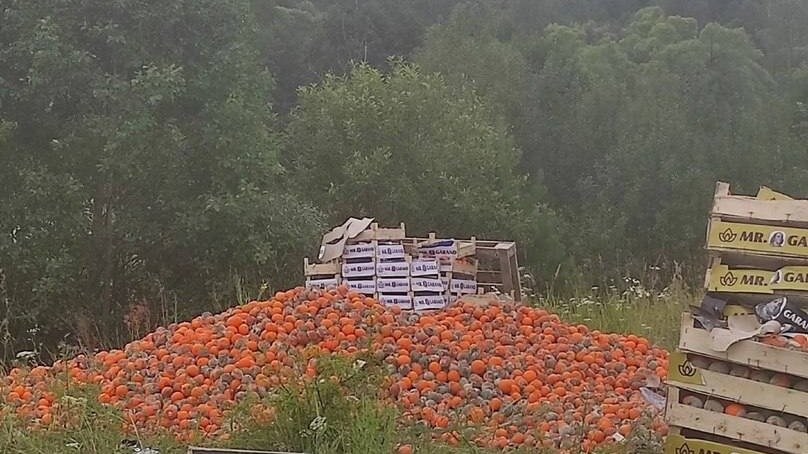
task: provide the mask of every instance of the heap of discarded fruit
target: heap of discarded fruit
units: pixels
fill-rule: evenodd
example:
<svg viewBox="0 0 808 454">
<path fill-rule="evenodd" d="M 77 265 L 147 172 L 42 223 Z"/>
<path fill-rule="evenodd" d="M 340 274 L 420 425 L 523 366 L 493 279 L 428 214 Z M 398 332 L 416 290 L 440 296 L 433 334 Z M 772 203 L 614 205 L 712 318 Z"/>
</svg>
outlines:
<svg viewBox="0 0 808 454">
<path fill-rule="evenodd" d="M 493 299 L 484 304 L 460 301 L 437 313 L 406 313 L 340 287 L 324 291 L 311 291 L 300 288 L 278 293 L 271 300 L 251 302 L 215 315 L 206 313 L 192 320 L 161 328 L 121 349 L 80 356 L 45 367 L 12 370 L 0 382 L 0 397 L 6 409 L 45 431 L 50 424 L 66 424 L 70 416 L 56 397 L 56 388 L 65 382 L 98 384 L 99 400 L 127 412 L 126 420 L 141 432 L 165 428 L 182 438 L 201 433 L 214 437 L 221 434 L 224 415 L 237 403 L 251 396 L 261 398 L 286 381 L 308 379 L 317 375 L 317 355 L 371 353 L 390 370 L 383 386 L 388 398 L 400 404 L 404 421 L 419 421 L 431 427 L 437 436 L 452 443 L 457 435 L 449 429 L 461 425 L 476 425 L 478 444 L 499 447 L 510 445 L 559 446 L 574 442 L 587 449 L 628 435 L 634 422 L 641 420 L 663 433 L 665 429 L 659 417 L 645 404 L 639 391 L 649 377 L 663 377 L 667 369 L 667 352 L 649 345 L 646 339 L 631 335 L 604 334 L 580 325 L 569 325 L 543 310 Z"/>
</svg>

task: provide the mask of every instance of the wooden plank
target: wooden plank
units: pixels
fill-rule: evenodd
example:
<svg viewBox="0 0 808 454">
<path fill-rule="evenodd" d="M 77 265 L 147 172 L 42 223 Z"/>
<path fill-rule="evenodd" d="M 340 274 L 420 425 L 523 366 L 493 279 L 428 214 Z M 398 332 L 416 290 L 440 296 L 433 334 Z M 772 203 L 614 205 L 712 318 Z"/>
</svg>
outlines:
<svg viewBox="0 0 808 454">
<path fill-rule="evenodd" d="M 379 241 L 398 241 L 403 240 L 407 235 L 402 223 L 402 226 L 398 228 L 384 228 L 376 226 L 362 232 L 354 238 L 349 239 L 348 243 L 354 243 L 374 240 Z"/>
<path fill-rule="evenodd" d="M 665 418 L 669 424 L 700 431 L 750 443 L 761 446 L 778 449 L 793 454 L 805 454 L 808 450 L 808 434 L 761 422 L 689 406 L 679 403 L 679 388 L 669 387 Z"/>
<path fill-rule="evenodd" d="M 683 381 L 687 378 L 674 373 L 669 375 L 667 384 L 701 394 L 779 412 L 808 417 L 808 393 L 770 384 L 694 367 L 695 375 L 696 380 Z M 678 367 L 672 363 L 671 367 Z"/>
<path fill-rule="evenodd" d="M 338 262 L 324 263 L 309 263 L 308 258 L 304 258 L 304 272 L 305 276 L 331 275 L 340 274 L 340 265 Z"/>
<path fill-rule="evenodd" d="M 725 220 L 754 221 L 770 223 L 778 225 L 808 225 L 808 200 L 769 200 L 734 196 L 716 197 L 711 215 L 720 217 Z"/>
<path fill-rule="evenodd" d="M 744 266 L 765 269 L 770 269 L 774 270 L 784 266 L 798 266 L 808 264 L 808 259 L 801 257 L 795 257 L 779 256 L 762 253 L 758 253 L 747 251 L 717 248 L 717 249 L 709 252 L 710 257 L 720 257 L 722 264 L 730 266 Z"/>
<path fill-rule="evenodd" d="M 512 278 L 513 274 L 511 268 L 511 255 L 509 255 L 510 249 L 506 247 L 501 247 L 498 245 L 496 249 L 498 254 L 500 269 L 502 276 L 502 287 L 504 293 L 510 293 L 514 291 L 514 283 Z"/>
<path fill-rule="evenodd" d="M 726 352 L 719 352 L 710 348 L 711 344 L 710 335 L 706 330 L 694 327 L 692 316 L 688 313 L 683 314 L 679 346 L 680 350 L 755 368 L 790 374 L 804 378 L 808 378 L 808 353 L 801 352 L 773 346 L 750 340 L 741 341 L 730 346 Z"/>
<path fill-rule="evenodd" d="M 207 448 L 190 446 L 188 449 L 187 454 L 306 454 L 300 452 L 262 451 L 238 449 L 222 448 Z"/>
<path fill-rule="evenodd" d="M 502 276 L 500 271 L 484 270 L 479 270 L 477 273 L 477 277 L 478 281 L 483 282 L 495 282 L 499 284 L 497 285 L 502 285 Z"/>
<path fill-rule="evenodd" d="M 755 197 L 756 199 L 767 200 L 795 200 L 795 199 L 787 195 L 771 189 L 765 186 L 760 186 L 758 192 Z"/>
</svg>

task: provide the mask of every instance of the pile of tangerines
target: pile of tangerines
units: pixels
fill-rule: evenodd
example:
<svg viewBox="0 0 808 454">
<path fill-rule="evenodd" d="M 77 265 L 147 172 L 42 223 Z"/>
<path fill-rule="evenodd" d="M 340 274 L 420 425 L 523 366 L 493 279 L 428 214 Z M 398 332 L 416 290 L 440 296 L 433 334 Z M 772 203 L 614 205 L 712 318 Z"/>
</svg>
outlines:
<svg viewBox="0 0 808 454">
<path fill-rule="evenodd" d="M 289 380 L 304 380 L 316 376 L 316 356 L 324 354 L 372 354 L 389 369 L 383 387 L 388 398 L 400 405 L 404 420 L 429 425 L 437 436 L 450 443 L 458 442 L 457 427 L 473 427 L 478 444 L 502 448 L 521 445 L 566 447 L 572 441 L 586 450 L 628 436 L 634 423 L 642 418 L 657 431 L 665 431 L 660 415 L 652 413 L 638 391 L 651 376 L 664 377 L 667 367 L 667 352 L 634 335 L 604 334 L 581 325 L 569 325 L 543 310 L 493 299 L 485 303 L 460 301 L 443 310 L 429 313 L 403 312 L 396 307 L 386 308 L 374 300 L 339 287 L 323 291 L 297 289 L 278 293 L 269 301 L 254 301 L 218 314 L 207 314 L 157 330 L 119 350 L 104 351 L 59 362 L 50 367 L 18 368 L 0 379 L 0 402 L 36 428 L 64 422 L 71 417 L 57 390 L 74 384 L 94 384 L 100 387 L 99 402 L 120 408 L 129 424 L 138 430 L 167 429 L 182 439 L 201 433 L 214 437 L 226 432 L 223 427 L 225 415 L 237 403 L 253 397 L 258 401 Z"/>
</svg>

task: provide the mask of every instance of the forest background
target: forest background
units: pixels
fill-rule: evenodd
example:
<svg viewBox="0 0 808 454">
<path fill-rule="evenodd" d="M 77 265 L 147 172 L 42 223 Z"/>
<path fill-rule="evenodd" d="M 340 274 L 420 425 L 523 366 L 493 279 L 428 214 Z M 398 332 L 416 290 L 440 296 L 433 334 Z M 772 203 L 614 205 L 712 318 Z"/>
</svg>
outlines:
<svg viewBox="0 0 808 454">
<path fill-rule="evenodd" d="M 496 1 L 414 0 L 177 0 L 154 2 L 127 0 L 7 0 L 0 9 L 0 360 L 23 348 L 54 352 L 61 346 L 118 345 L 162 323 L 301 284 L 301 258 L 314 256 L 322 232 L 350 216 L 372 216 L 385 225 L 404 221 L 410 233 L 517 240 L 523 266 L 541 295 L 567 295 L 583 288 L 595 292 L 641 285 L 653 292 L 676 280 L 698 286 L 702 271 L 705 222 L 716 180 L 730 181 L 734 192 L 754 193 L 761 184 L 797 196 L 805 196 L 808 173 L 808 2 L 797 0 L 527 0 Z"/>
</svg>

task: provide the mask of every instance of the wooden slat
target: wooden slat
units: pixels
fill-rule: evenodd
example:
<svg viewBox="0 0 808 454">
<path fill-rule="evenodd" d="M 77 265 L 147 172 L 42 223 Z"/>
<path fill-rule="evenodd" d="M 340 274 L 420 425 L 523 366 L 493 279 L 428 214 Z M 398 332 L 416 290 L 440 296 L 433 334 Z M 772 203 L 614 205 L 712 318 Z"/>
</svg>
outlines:
<svg viewBox="0 0 808 454">
<path fill-rule="evenodd" d="M 709 251 L 710 257 L 720 257 L 723 264 L 730 266 L 744 266 L 758 268 L 775 270 L 785 266 L 793 266 L 808 265 L 808 259 L 797 257 L 790 257 L 773 255 L 730 249 Z"/>
<path fill-rule="evenodd" d="M 794 454 L 805 454 L 808 450 L 808 434 L 761 422 L 689 406 L 679 403 L 679 389 L 669 386 L 665 417 L 668 424 L 696 430 L 779 450 Z"/>
<path fill-rule="evenodd" d="M 501 285 L 502 276 L 499 271 L 483 270 L 479 270 L 477 273 L 477 277 L 478 281 L 483 282 L 496 282 Z"/>
<path fill-rule="evenodd" d="M 732 345 L 726 352 L 719 352 L 711 349 L 711 340 L 709 334 L 706 330 L 694 327 L 692 317 L 688 312 L 683 315 L 679 346 L 680 350 L 751 367 L 790 374 L 804 378 L 808 378 L 808 353 L 801 352 L 773 346 L 750 340 L 742 341 Z"/>
<path fill-rule="evenodd" d="M 321 263 L 309 263 L 308 258 L 304 258 L 304 272 L 305 276 L 329 275 L 333 275 L 341 273 L 340 263 L 336 262 L 319 264 Z"/>
<path fill-rule="evenodd" d="M 703 384 L 686 383 L 674 380 L 668 379 L 667 383 L 673 386 L 709 396 L 714 396 L 727 400 L 799 416 L 808 417 L 808 393 L 760 382 L 703 369 L 698 369 L 703 379 Z"/>
<path fill-rule="evenodd" d="M 188 449 L 187 454 L 306 454 L 304 453 L 297 452 L 265 451 L 248 450 L 240 449 L 218 448 L 207 448 L 190 446 Z"/>
<path fill-rule="evenodd" d="M 748 221 L 752 220 L 766 222 L 778 225 L 808 225 L 808 200 L 765 200 L 733 196 L 715 198 L 713 208 L 712 215 L 728 220 Z"/>
</svg>

